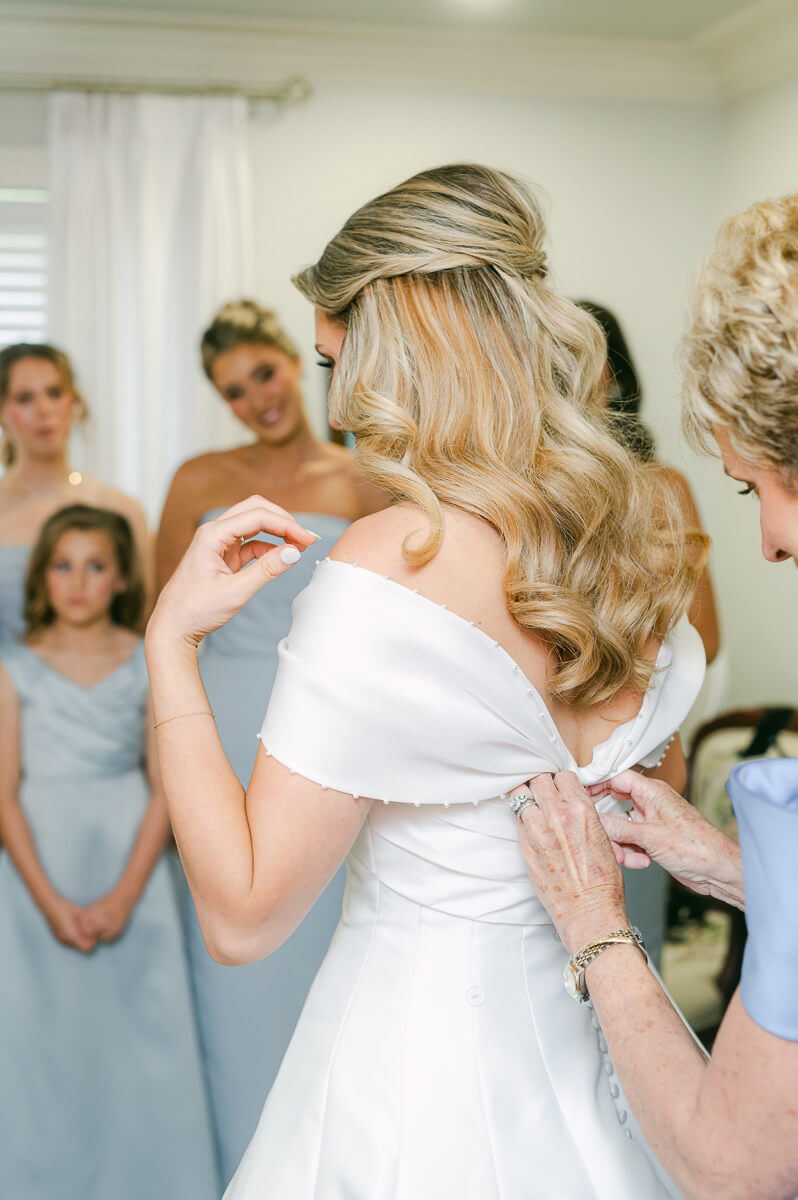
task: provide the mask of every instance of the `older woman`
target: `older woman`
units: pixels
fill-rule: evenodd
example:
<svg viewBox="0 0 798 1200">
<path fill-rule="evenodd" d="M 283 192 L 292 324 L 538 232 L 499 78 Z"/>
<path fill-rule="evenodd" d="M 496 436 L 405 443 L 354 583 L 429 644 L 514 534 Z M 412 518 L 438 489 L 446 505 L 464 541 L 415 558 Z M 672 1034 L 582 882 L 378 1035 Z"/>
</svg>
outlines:
<svg viewBox="0 0 798 1200">
<path fill-rule="evenodd" d="M 798 759 L 744 763 L 733 772 L 729 787 L 737 815 L 742 853 L 666 785 L 629 771 L 599 789 L 632 802 L 628 816 L 600 815 L 574 775 L 540 776 L 530 784 L 531 797 L 516 801 L 523 821 L 522 844 L 530 874 L 572 957 L 566 969 L 566 986 L 577 998 L 591 1000 L 628 1099 L 655 1152 L 690 1198 L 785 1200 L 798 1194 Z M 762 553 L 772 563 L 798 556 L 798 194 L 759 205 L 727 221 L 699 279 L 687 349 L 686 427 L 703 443 L 716 442 L 726 473 L 761 501 Z M 710 893 L 746 909 L 749 934 L 741 985 L 720 1028 L 711 1062 L 706 1061 L 635 945 L 613 942 L 613 932 L 628 925 L 619 865 L 644 866 L 653 858 L 695 891 Z"/>
</svg>

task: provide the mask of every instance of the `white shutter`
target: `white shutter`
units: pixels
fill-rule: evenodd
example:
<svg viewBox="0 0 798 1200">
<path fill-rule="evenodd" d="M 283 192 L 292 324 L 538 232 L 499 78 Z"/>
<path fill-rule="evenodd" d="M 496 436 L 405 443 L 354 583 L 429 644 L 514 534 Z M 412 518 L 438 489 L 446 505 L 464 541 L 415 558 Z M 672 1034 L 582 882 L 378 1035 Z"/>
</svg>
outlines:
<svg viewBox="0 0 798 1200">
<path fill-rule="evenodd" d="M 42 188 L 0 187 L 0 348 L 15 342 L 41 342 L 45 339 L 48 256 L 48 193 Z"/>
</svg>

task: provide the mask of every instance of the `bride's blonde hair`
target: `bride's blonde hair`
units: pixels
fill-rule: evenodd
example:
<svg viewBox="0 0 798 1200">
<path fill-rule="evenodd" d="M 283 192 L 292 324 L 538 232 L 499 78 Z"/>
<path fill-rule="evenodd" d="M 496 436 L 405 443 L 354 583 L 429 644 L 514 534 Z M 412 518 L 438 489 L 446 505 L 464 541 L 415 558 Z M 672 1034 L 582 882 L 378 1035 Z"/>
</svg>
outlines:
<svg viewBox="0 0 798 1200">
<path fill-rule="evenodd" d="M 477 165 L 458 165 L 422 172 L 357 210 L 326 248 L 318 262 L 294 278 L 299 290 L 330 318 L 345 325 L 346 332 L 330 395 L 331 415 L 357 436 L 361 465 L 374 480 L 427 514 L 429 530 L 405 542 L 404 558 L 416 566 L 430 561 L 443 541 L 443 503 L 481 517 L 502 535 L 508 552 L 504 588 L 509 610 L 518 622 L 557 652 L 549 687 L 560 700 L 582 708 L 600 704 L 630 686 L 644 692 L 651 674 L 650 641 L 664 638 L 690 600 L 700 572 L 705 538 L 685 534 L 676 500 L 611 435 L 600 414 L 601 378 L 607 352 L 596 321 L 548 286 L 543 219 L 532 193 L 513 176 Z"/>
</svg>

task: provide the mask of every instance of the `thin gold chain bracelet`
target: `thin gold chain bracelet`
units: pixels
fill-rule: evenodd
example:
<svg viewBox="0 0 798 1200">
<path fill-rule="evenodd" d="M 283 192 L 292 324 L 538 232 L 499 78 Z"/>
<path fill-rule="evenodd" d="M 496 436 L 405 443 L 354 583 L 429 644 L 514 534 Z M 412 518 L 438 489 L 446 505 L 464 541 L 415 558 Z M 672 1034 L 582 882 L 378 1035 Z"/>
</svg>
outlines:
<svg viewBox="0 0 798 1200">
<path fill-rule="evenodd" d="M 175 720 L 198 716 L 206 716 L 215 720 L 215 716 L 213 712 L 208 710 L 199 710 L 194 712 L 179 714 L 163 719 L 154 723 L 153 728 L 154 730 L 165 724 Z"/>
</svg>

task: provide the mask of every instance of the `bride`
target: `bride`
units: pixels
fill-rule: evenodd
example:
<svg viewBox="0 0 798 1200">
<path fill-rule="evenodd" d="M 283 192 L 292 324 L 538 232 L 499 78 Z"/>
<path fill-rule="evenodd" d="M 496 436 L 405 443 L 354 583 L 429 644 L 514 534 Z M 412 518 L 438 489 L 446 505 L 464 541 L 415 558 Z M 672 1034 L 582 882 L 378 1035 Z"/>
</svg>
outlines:
<svg viewBox="0 0 798 1200">
<path fill-rule="evenodd" d="M 365 472 L 397 498 L 393 507 L 351 525 L 297 599 L 246 794 L 224 757 L 197 669 L 197 644 L 280 572 L 305 569 L 316 535 L 258 495 L 200 528 L 150 620 L 147 643 L 162 772 L 175 833 L 208 949 L 221 963 L 246 963 L 267 955 L 289 937 L 346 857 L 348 880 L 343 915 L 247 1152 L 226 1194 L 228 1200 L 646 1200 L 678 1194 L 647 1151 L 627 1110 L 595 1015 L 562 988 L 567 955 L 528 880 L 507 795 L 536 773 L 573 770 L 589 785 L 638 763 L 679 784 L 684 762 L 675 735 L 704 675 L 701 642 L 683 617 L 703 564 L 703 539 L 683 531 L 675 505 L 600 423 L 603 339 L 592 319 L 548 286 L 540 209 L 520 181 L 482 166 L 460 165 L 423 172 L 359 209 L 296 284 L 317 309 L 317 352 L 332 367 L 331 418 L 356 435 Z M 587 910 L 583 941 L 613 932 L 593 927 Z M 250 540 L 263 532 L 285 544 Z"/>
</svg>

